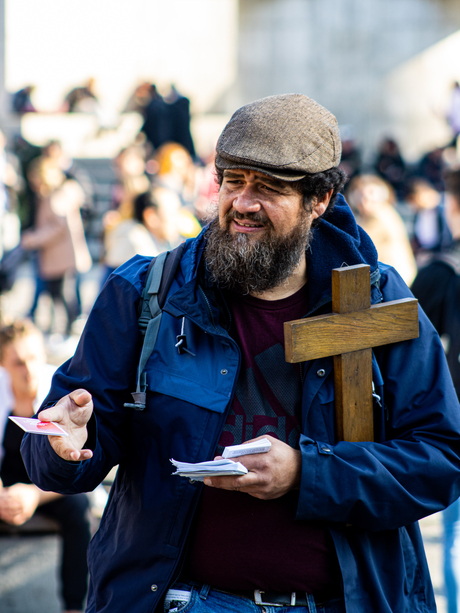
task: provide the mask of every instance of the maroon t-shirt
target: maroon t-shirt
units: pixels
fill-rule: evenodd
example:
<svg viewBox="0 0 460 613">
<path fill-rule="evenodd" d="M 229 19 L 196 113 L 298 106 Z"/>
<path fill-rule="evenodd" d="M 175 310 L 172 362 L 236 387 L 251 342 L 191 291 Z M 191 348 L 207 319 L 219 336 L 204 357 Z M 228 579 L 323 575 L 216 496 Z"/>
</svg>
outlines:
<svg viewBox="0 0 460 613">
<path fill-rule="evenodd" d="M 324 523 L 295 519 L 298 494 L 295 490 L 275 500 L 260 500 L 247 494 L 204 487 L 201 499 L 194 522 L 182 577 L 230 591 L 260 589 L 284 592 L 302 591 L 314 594 L 337 592 L 340 584 L 340 573 L 332 540 Z M 301 413 L 301 371 L 299 366 L 285 362 L 283 322 L 302 318 L 309 311 L 306 292 L 304 288 L 283 300 L 267 301 L 248 296 L 226 295 L 233 319 L 230 333 L 240 347 L 242 360 L 240 373 L 233 402 L 219 441 L 218 454 L 226 446 L 236 444 L 267 434 L 277 438 L 298 449 Z"/>
</svg>

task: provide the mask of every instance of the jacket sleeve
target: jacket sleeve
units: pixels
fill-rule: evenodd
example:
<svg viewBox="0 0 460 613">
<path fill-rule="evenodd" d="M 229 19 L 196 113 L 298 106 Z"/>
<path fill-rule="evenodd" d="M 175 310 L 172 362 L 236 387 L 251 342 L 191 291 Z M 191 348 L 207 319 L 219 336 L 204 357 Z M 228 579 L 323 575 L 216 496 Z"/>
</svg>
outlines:
<svg viewBox="0 0 460 613">
<path fill-rule="evenodd" d="M 444 508 L 460 495 L 460 408 L 438 335 L 424 313 L 419 309 L 420 319 L 420 338 L 376 349 L 375 353 L 383 376 L 384 401 L 387 411 L 386 431 L 381 441 L 360 443 L 317 441 L 302 434 L 300 444 L 302 455 L 302 481 L 296 519 L 325 520 L 374 531 L 398 528 Z M 383 289 L 385 301 L 409 296 L 410 292 L 400 279 L 390 272 Z"/>
<path fill-rule="evenodd" d="M 74 357 L 61 366 L 53 377 L 51 389 L 41 408 L 54 404 L 62 397 L 76 389 L 84 388 L 93 395 L 94 411 L 88 426 L 89 435 L 86 446 L 95 452 L 90 460 L 83 462 L 68 462 L 61 459 L 52 449 L 46 437 L 25 434 L 21 449 L 25 465 L 31 480 L 42 489 L 66 494 L 92 490 L 100 483 L 113 466 L 118 465 L 131 446 L 130 430 L 131 410 L 124 408 L 124 402 L 133 402 L 130 393 L 135 391 L 135 380 L 141 342 L 137 319 L 137 306 L 145 275 L 150 259 L 137 256 L 116 271 L 108 280 L 96 301 L 89 317 Z"/>
</svg>

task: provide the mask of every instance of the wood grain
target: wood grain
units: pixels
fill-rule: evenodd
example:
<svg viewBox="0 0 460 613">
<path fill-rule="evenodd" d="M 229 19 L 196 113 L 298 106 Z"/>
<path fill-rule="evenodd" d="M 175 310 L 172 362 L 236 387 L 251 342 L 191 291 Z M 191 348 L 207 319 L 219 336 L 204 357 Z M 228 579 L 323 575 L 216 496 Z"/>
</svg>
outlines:
<svg viewBox="0 0 460 613">
<path fill-rule="evenodd" d="M 372 349 L 365 350 L 334 356 L 335 415 L 337 436 L 339 440 L 352 441 L 374 441 L 373 410 L 372 385 Z"/>
<path fill-rule="evenodd" d="M 418 301 L 411 298 L 373 305 L 369 309 L 350 313 L 341 314 L 333 313 L 284 323 L 286 361 L 293 363 L 375 347 L 418 337 Z"/>
</svg>

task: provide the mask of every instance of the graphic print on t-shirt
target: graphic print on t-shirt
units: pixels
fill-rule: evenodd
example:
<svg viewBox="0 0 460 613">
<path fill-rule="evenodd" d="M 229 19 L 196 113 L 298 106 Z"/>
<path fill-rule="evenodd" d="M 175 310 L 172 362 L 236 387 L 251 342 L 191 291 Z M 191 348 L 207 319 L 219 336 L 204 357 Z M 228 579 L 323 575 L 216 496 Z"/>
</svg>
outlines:
<svg viewBox="0 0 460 613">
<path fill-rule="evenodd" d="M 297 447 L 300 432 L 301 398 L 301 365 L 287 363 L 285 359 L 284 342 L 284 322 L 302 318 L 308 311 L 308 299 L 306 290 L 302 287 L 298 292 L 284 299 L 272 301 L 262 300 L 249 295 L 241 296 L 228 292 L 226 296 L 233 321 L 230 334 L 237 343 L 241 352 L 241 365 L 233 402 L 220 438 L 217 453 L 221 453 L 224 447 L 245 442 L 258 436 L 271 435 L 293 447 Z"/>
<path fill-rule="evenodd" d="M 284 350 L 280 344 L 276 344 L 262 353 L 254 357 L 255 366 L 247 368 L 244 372 L 240 372 L 233 404 L 222 433 L 217 451 L 220 455 L 226 445 L 240 444 L 250 439 L 269 434 L 293 447 L 297 446 L 300 429 L 297 415 L 300 415 L 301 392 L 299 371 L 291 364 L 286 363 L 284 359 Z"/>
</svg>

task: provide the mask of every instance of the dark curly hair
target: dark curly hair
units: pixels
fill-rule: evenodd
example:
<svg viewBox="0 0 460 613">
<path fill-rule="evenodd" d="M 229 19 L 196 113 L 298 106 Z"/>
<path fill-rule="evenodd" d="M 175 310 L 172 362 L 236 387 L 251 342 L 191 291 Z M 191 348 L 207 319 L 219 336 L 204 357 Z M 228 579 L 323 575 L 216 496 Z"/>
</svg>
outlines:
<svg viewBox="0 0 460 613">
<path fill-rule="evenodd" d="M 311 210 L 314 199 L 321 199 L 332 189 L 333 193 L 326 212 L 322 217 L 327 217 L 333 209 L 337 195 L 342 191 L 347 180 L 347 175 L 340 167 L 333 167 L 322 172 L 308 174 L 303 179 L 290 183 L 303 197 L 304 206 L 307 211 Z M 223 170 L 215 167 L 216 180 L 220 188 L 222 184 L 223 178 Z M 315 219 L 312 225 L 319 222 L 319 219 Z"/>
</svg>

